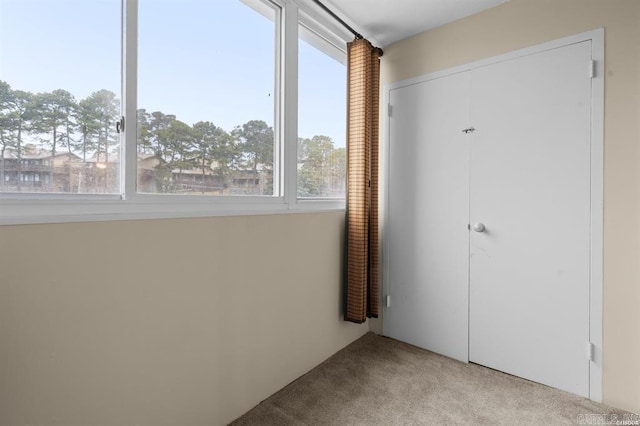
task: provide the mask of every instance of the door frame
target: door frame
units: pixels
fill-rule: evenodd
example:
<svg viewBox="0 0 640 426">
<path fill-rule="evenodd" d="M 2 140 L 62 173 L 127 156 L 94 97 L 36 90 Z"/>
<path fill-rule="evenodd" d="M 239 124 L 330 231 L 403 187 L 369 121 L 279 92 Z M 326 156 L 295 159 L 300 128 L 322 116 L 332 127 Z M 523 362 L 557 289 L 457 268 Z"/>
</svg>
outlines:
<svg viewBox="0 0 640 426">
<path fill-rule="evenodd" d="M 603 234 L 604 192 L 603 187 L 604 109 L 604 28 L 581 33 L 458 66 L 384 85 L 382 92 L 382 111 L 389 111 L 389 102 L 391 90 L 424 82 L 485 66 L 590 40 L 592 59 L 595 63 L 593 77 L 591 81 L 592 96 L 591 101 L 591 174 L 590 178 L 591 190 L 590 260 L 589 335 L 591 348 L 585 347 L 585 357 L 591 352 L 591 360 L 589 370 L 589 399 L 602 403 L 603 339 Z M 389 210 L 389 193 L 390 115 L 386 113 L 382 121 L 381 133 L 383 137 L 380 157 L 383 183 L 381 197 L 382 215 L 382 264 L 383 268 L 382 281 L 383 301 L 390 295 L 389 268 Z M 384 316 L 387 308 L 385 303 L 382 312 L 383 332 L 385 336 Z"/>
</svg>

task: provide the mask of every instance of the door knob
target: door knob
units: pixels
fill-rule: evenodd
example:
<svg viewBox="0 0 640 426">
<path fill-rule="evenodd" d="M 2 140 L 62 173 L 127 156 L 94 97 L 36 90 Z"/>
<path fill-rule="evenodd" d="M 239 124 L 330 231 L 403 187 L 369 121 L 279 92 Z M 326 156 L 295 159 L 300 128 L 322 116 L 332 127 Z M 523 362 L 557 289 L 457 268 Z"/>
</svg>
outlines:
<svg viewBox="0 0 640 426">
<path fill-rule="evenodd" d="M 475 223 L 473 226 L 473 230 L 476 232 L 481 232 L 479 233 L 485 232 L 486 228 L 484 224 L 482 223 Z"/>
</svg>

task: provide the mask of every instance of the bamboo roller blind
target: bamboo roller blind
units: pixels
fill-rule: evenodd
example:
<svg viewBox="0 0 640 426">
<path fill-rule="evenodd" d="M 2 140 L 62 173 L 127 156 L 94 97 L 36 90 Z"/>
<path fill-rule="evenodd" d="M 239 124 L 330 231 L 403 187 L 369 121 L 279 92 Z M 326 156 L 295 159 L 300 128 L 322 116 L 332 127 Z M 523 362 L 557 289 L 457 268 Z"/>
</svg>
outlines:
<svg viewBox="0 0 640 426">
<path fill-rule="evenodd" d="M 379 109 L 379 75 L 380 69 L 379 50 L 375 48 L 366 39 L 357 39 L 347 45 L 348 62 L 347 67 L 348 80 L 347 121 L 347 163 L 346 274 L 346 299 L 345 320 L 362 324 L 368 318 L 377 318 L 379 307 L 379 249 L 378 226 L 378 131 Z"/>
</svg>

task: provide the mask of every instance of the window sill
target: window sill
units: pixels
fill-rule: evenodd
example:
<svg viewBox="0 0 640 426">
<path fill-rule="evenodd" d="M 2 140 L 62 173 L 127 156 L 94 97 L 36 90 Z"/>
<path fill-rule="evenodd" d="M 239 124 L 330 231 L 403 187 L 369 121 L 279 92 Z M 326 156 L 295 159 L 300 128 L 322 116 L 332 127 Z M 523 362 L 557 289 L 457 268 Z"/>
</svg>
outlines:
<svg viewBox="0 0 640 426">
<path fill-rule="evenodd" d="M 283 198 L 273 197 L 244 197 L 238 200 L 232 197 L 214 198 L 216 199 L 184 196 L 143 196 L 130 200 L 124 200 L 107 196 L 106 198 L 83 197 L 79 199 L 68 198 L 64 199 L 8 199 L 0 201 L 0 225 L 13 225 L 82 222 L 130 220 L 188 218 L 230 216 L 282 214 L 316 212 L 345 211 L 345 200 L 299 200 L 287 203 Z M 175 197 L 181 197 L 179 201 Z"/>
</svg>

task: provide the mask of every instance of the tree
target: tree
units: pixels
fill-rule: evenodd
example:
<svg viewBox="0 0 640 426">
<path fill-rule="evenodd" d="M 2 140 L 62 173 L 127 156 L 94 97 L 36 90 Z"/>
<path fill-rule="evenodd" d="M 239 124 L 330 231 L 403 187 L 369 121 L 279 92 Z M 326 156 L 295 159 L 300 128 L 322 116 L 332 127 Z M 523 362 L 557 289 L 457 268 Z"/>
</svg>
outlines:
<svg viewBox="0 0 640 426">
<path fill-rule="evenodd" d="M 191 127 L 187 124 L 174 118 L 169 121 L 167 128 L 161 129 L 161 139 L 165 142 L 166 150 L 170 155 L 167 163 L 173 169 L 178 169 L 179 180 L 181 181 L 183 170 L 195 167 L 196 160 L 193 157 L 193 136 Z"/>
<path fill-rule="evenodd" d="M 166 134 L 162 131 L 168 127 L 170 122 L 176 119 L 175 115 L 166 115 L 160 111 L 151 112 L 150 118 L 148 121 L 148 126 L 150 146 L 154 153 L 166 161 L 170 156 L 169 147 L 163 137 Z"/>
<path fill-rule="evenodd" d="M 171 167 L 167 162 L 167 158 L 171 158 L 166 141 L 163 138 L 166 133 L 162 131 L 167 128 L 171 120 L 176 118 L 172 115 L 166 115 L 159 111 L 154 111 L 150 115 L 145 113 L 145 118 L 147 123 L 149 147 L 156 156 L 162 160 L 154 169 L 154 173 L 157 190 L 159 192 L 168 192 L 171 181 Z"/>
<path fill-rule="evenodd" d="M 147 113 L 145 109 L 137 109 L 137 132 L 136 151 L 139 153 L 149 153 L 153 152 L 152 147 L 151 135 L 149 119 L 151 115 Z"/>
<path fill-rule="evenodd" d="M 37 132 L 45 134 L 50 133 L 51 139 L 46 140 L 51 146 L 51 151 L 52 157 L 56 155 L 58 141 L 64 144 L 65 138 L 68 146 L 72 124 L 72 115 L 75 111 L 76 105 L 73 95 L 67 91 L 59 89 L 51 92 L 37 94 L 34 99 L 35 106 L 34 115 L 34 128 Z M 61 126 L 67 131 L 66 134 L 58 132 Z"/>
<path fill-rule="evenodd" d="M 227 185 L 227 181 L 236 167 L 239 156 L 237 147 L 232 137 L 223 129 L 214 125 L 210 122 L 200 122 L 193 124 L 194 148 L 199 160 L 199 166 L 202 171 L 202 181 L 204 182 L 206 169 L 210 168 L 215 174 L 224 189 Z"/>
<path fill-rule="evenodd" d="M 66 144 L 71 154 L 71 146 L 70 135 L 73 127 L 72 118 L 77 106 L 73 95 L 65 90 L 59 89 L 51 92 L 37 94 L 34 99 L 35 110 L 34 108 L 33 127 L 39 133 L 46 134 L 50 134 L 52 138 L 43 140 L 50 144 L 51 148 L 51 161 L 49 162 L 50 168 L 51 184 L 53 184 L 54 170 L 54 158 L 56 155 L 58 143 L 64 145 L 66 140 Z M 59 130 L 62 125 L 62 132 Z"/>
<path fill-rule="evenodd" d="M 197 158 L 198 167 L 201 171 L 202 193 L 205 192 L 204 184 L 206 180 L 206 174 L 207 170 L 212 170 L 214 145 L 216 142 L 216 133 L 219 129 L 209 121 L 199 121 L 193 125 L 192 129 L 193 143 L 194 149 L 193 153 Z"/>
<path fill-rule="evenodd" d="M 346 173 L 347 175 L 346 166 L 346 150 L 345 146 L 340 148 L 334 149 L 330 156 L 330 167 L 331 171 L 330 173 L 332 181 L 331 188 L 338 193 L 339 196 L 344 196 L 346 185 Z"/>
<path fill-rule="evenodd" d="M 171 192 L 175 190 L 172 181 L 172 174 L 174 169 L 178 169 L 179 181 L 182 177 L 183 170 L 195 167 L 198 159 L 194 155 L 194 137 L 192 128 L 188 124 L 176 119 L 176 115 L 169 115 L 155 110 L 147 119 L 147 132 L 146 136 L 149 148 L 163 161 L 154 169 L 157 185 L 159 192 Z"/>
<path fill-rule="evenodd" d="M 5 154 L 7 149 L 13 146 L 14 141 L 10 134 L 11 128 L 11 118 L 10 118 L 12 99 L 13 94 L 10 85 L 4 81 L 0 81 L 0 185 L 4 185 L 5 179 Z"/>
<path fill-rule="evenodd" d="M 108 90 L 102 89 L 89 95 L 83 102 L 82 113 L 86 119 L 85 123 L 88 127 L 83 131 L 88 132 L 95 131 L 97 136 L 95 144 L 96 159 L 109 163 L 109 150 L 110 144 L 116 144 L 117 140 L 115 130 L 115 123 L 119 118 L 119 101 L 114 93 Z"/>
<path fill-rule="evenodd" d="M 251 170 L 256 171 L 258 164 L 262 164 L 266 168 L 270 170 L 273 164 L 274 140 L 273 129 L 267 125 L 267 123 L 261 120 L 252 120 L 235 128 L 234 133 L 240 143 L 241 150 Z"/>
<path fill-rule="evenodd" d="M 320 196 L 328 195 L 333 187 L 332 182 L 334 175 L 334 171 L 331 163 L 334 156 L 334 145 L 332 139 L 326 136 L 315 136 L 311 139 L 299 139 L 298 148 L 298 160 L 303 166 L 299 169 L 298 180 L 298 195 L 303 197 Z"/>
<path fill-rule="evenodd" d="M 221 128 L 217 128 L 214 135 L 214 142 L 212 156 L 215 165 L 214 170 L 215 174 L 218 176 L 224 187 L 228 187 L 228 182 L 234 173 L 238 171 L 239 167 L 239 162 L 241 158 L 241 153 L 232 135 Z"/>
<path fill-rule="evenodd" d="M 109 166 L 111 145 L 117 145 L 119 140 L 115 128 L 115 123 L 119 118 L 119 101 L 113 92 L 103 89 L 93 93 L 80 102 L 78 120 L 81 124 L 80 129 L 82 136 L 81 143 L 84 161 L 89 148 L 93 151 L 96 161 L 97 169 L 94 178 L 93 189 L 97 190 L 99 186 L 98 182 L 102 180 L 102 191 L 107 192 L 115 190 L 114 185 L 117 181 L 118 172 Z"/>
<path fill-rule="evenodd" d="M 252 120 L 240 126 L 236 127 L 232 133 L 238 142 L 244 160 L 254 176 L 259 177 L 260 186 L 258 192 L 261 194 L 273 193 L 273 182 L 272 175 L 274 148 L 274 136 L 273 129 L 267 125 L 267 123 L 261 120 Z M 261 174 L 258 174 L 258 164 L 262 167 Z"/>
<path fill-rule="evenodd" d="M 83 162 L 86 162 L 87 154 L 97 149 L 101 126 L 94 103 L 91 99 L 87 98 L 80 101 L 78 105 L 76 117 L 77 129 L 80 134 L 80 138 L 74 146 L 74 149 L 82 153 Z"/>
<path fill-rule="evenodd" d="M 63 132 L 60 136 L 60 141 L 63 146 L 67 147 L 68 152 L 71 156 L 73 150 L 75 141 L 70 136 L 76 132 L 76 122 L 78 110 L 78 106 L 73 95 L 65 91 L 54 91 L 54 93 L 59 92 L 58 94 L 62 95 L 63 99 L 66 99 L 62 106 L 63 120 Z"/>
<path fill-rule="evenodd" d="M 0 131 L 3 142 L 3 155 L 2 162 L 4 163 L 4 153 L 6 149 L 10 147 L 15 149 L 17 160 L 16 183 L 18 192 L 21 190 L 21 182 L 22 164 L 21 166 L 23 136 L 30 124 L 33 114 L 33 95 L 29 92 L 18 90 L 11 90 L 10 86 L 5 82 L 0 82 L 0 105 L 1 127 Z M 4 164 L 2 168 L 4 172 Z"/>
</svg>

